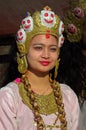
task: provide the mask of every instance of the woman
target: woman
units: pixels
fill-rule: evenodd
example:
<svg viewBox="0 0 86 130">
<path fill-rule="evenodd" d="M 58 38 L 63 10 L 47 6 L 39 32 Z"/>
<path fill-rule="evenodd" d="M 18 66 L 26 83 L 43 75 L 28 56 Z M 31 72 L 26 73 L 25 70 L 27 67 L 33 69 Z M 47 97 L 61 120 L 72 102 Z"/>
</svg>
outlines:
<svg viewBox="0 0 86 130">
<path fill-rule="evenodd" d="M 31 16 L 27 14 L 26 18 L 23 19 L 19 30 L 17 34 L 17 43 L 19 52 L 17 54 L 18 58 L 17 59 L 19 72 L 23 74 L 21 78 L 17 78 L 14 82 L 9 83 L 7 86 L 3 87 L 0 91 L 0 129 L 3 130 L 58 130 L 82 130 L 81 127 L 81 123 L 79 122 L 80 118 L 80 111 L 77 97 L 73 91 L 68 86 L 64 84 L 60 84 L 56 81 L 57 73 L 59 62 L 59 56 L 60 48 L 63 43 L 64 39 L 62 33 L 64 29 L 63 23 L 59 18 L 49 7 L 45 7 L 41 12 L 37 11 Z"/>
</svg>

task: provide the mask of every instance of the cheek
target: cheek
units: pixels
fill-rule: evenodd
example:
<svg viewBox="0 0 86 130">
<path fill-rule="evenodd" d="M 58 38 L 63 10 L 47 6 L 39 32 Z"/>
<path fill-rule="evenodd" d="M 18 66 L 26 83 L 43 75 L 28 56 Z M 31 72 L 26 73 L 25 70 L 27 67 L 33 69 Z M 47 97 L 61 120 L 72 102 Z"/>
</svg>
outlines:
<svg viewBox="0 0 86 130">
<path fill-rule="evenodd" d="M 27 60 L 30 61 L 34 60 L 34 56 L 29 54 L 27 56 Z"/>
<path fill-rule="evenodd" d="M 28 64 L 31 60 L 32 62 L 33 57 L 31 56 L 33 55 L 27 54 L 27 58 Z"/>
<path fill-rule="evenodd" d="M 29 54 L 27 56 L 28 63 L 31 62 L 31 63 L 37 60 L 38 58 L 38 57 L 37 53 L 33 52 L 30 53 L 29 51 Z"/>
<path fill-rule="evenodd" d="M 56 62 L 59 56 L 60 55 L 56 54 L 54 55 L 53 55 L 52 59 L 54 59 L 52 60 Z"/>
<path fill-rule="evenodd" d="M 56 61 L 59 57 L 60 51 L 59 47 L 56 52 L 57 53 L 52 54 L 52 58 Z"/>
</svg>

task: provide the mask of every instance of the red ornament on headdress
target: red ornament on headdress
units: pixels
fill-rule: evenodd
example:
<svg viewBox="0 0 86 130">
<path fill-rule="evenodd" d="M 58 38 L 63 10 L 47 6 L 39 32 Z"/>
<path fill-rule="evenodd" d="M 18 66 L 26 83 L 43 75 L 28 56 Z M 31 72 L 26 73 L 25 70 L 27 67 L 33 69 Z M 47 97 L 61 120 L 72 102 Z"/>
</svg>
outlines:
<svg viewBox="0 0 86 130">
<path fill-rule="evenodd" d="M 74 15 L 79 18 L 83 18 L 84 16 L 84 12 L 80 7 L 76 7 L 74 10 Z"/>
<path fill-rule="evenodd" d="M 73 34 L 77 32 L 77 29 L 74 24 L 68 24 L 68 31 Z"/>
<path fill-rule="evenodd" d="M 46 33 L 46 37 L 47 39 L 50 38 L 50 30 L 47 30 Z"/>
</svg>

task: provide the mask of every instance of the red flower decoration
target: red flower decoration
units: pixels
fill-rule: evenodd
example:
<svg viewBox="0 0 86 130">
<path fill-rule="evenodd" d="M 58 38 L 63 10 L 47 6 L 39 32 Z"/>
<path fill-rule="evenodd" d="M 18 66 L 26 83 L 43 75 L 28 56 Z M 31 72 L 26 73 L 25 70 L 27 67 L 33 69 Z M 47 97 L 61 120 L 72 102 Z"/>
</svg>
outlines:
<svg viewBox="0 0 86 130">
<path fill-rule="evenodd" d="M 80 7 L 76 7 L 74 10 L 74 15 L 79 18 L 83 18 L 84 16 L 84 12 Z"/>
<path fill-rule="evenodd" d="M 69 32 L 74 34 L 75 33 L 77 32 L 77 29 L 74 24 L 69 24 L 68 26 L 68 30 Z"/>
</svg>

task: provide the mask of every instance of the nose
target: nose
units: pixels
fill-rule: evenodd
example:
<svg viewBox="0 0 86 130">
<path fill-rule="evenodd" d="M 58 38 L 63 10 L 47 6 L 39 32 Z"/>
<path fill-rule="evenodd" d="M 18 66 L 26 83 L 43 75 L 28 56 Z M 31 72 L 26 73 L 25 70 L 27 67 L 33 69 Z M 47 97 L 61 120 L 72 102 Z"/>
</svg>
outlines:
<svg viewBox="0 0 86 130">
<path fill-rule="evenodd" d="M 50 57 L 50 54 L 48 49 L 46 48 L 45 48 L 42 53 L 42 57 L 47 59 L 48 58 Z"/>
</svg>

